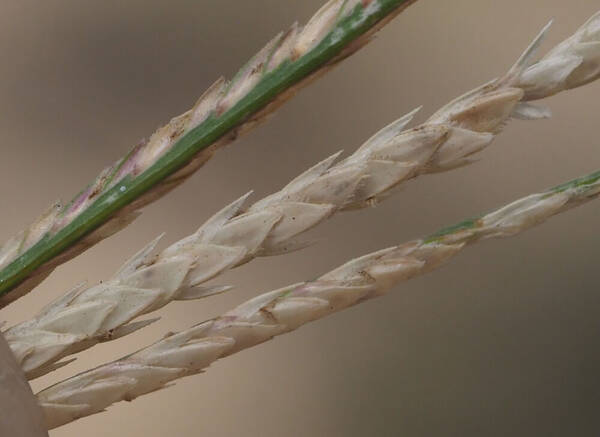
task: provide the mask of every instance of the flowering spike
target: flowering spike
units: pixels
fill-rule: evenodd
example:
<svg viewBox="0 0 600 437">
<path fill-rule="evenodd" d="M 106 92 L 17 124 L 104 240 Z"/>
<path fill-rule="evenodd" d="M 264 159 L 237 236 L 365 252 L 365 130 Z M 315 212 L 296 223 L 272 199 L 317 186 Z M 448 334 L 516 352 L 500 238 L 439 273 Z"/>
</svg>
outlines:
<svg viewBox="0 0 600 437">
<path fill-rule="evenodd" d="M 478 153 L 490 144 L 500 128 L 515 114 L 537 119 L 545 113 L 521 102 L 522 89 L 494 80 L 452 101 L 422 125 L 402 132 L 414 111 L 372 137 L 352 155 L 336 164 L 338 154 L 331 156 L 302 174 L 276 193 L 256 202 L 244 211 L 243 206 L 248 195 L 242 197 L 216 214 L 194 234 L 183 239 L 152 257 L 150 246 L 130 261 L 129 266 L 101 285 L 73 294 L 52 309 L 52 317 L 58 319 L 74 305 L 95 300 L 112 303 L 127 299 L 142 290 L 147 290 L 148 302 L 116 308 L 91 339 L 75 334 L 67 340 L 53 333 L 40 333 L 39 325 L 45 314 L 39 315 L 15 329 L 11 328 L 11 346 L 32 356 L 40 352 L 45 357 L 38 362 L 49 364 L 53 341 L 57 341 L 54 359 L 60 359 L 67 351 L 79 350 L 106 336 L 118 321 L 124 324 L 136 317 L 157 309 L 176 299 L 196 299 L 221 290 L 202 285 L 214 277 L 255 257 L 277 255 L 299 249 L 309 244 L 301 238 L 302 234 L 337 212 L 366 207 L 383 199 L 404 182 L 419 175 L 444 171 L 470 164 Z M 476 229 L 483 221 L 475 220 L 451 235 L 419 247 L 418 251 L 409 245 L 395 251 L 389 262 L 370 273 L 364 269 L 355 278 L 367 281 L 378 275 L 384 278 L 413 274 L 407 260 L 428 260 L 424 268 L 432 268 L 460 250 L 466 238 L 483 238 L 499 232 L 495 225 Z M 486 223 L 512 223 L 510 228 L 536 222 L 553 211 L 548 202 L 539 202 L 541 216 L 530 211 L 518 216 L 505 211 L 502 220 L 489 216 Z M 577 187 L 577 195 L 593 196 L 600 188 L 596 185 L 584 184 Z M 163 272 L 164 282 L 154 281 L 152 272 Z M 402 268 L 389 270 L 396 260 L 404 259 Z M 368 295 L 368 291 L 355 289 L 356 295 Z M 556 207 L 560 208 L 560 197 L 553 197 Z M 339 287 L 328 291 L 339 297 Z M 240 330 L 241 325 L 229 325 L 231 330 Z"/>
<path fill-rule="evenodd" d="M 104 171 L 95 181 L 60 212 L 47 231 L 33 227 L 8 242 L 0 251 L 0 306 L 4 306 L 29 291 L 46 277 L 57 266 L 118 231 L 131 222 L 136 211 L 168 192 L 184 181 L 207 161 L 215 151 L 257 125 L 311 81 L 354 52 L 370 39 L 371 35 L 415 0 L 376 0 L 377 8 L 363 4 L 361 13 L 338 19 L 346 0 L 334 0 L 327 3 L 300 33 L 296 24 L 285 34 L 280 34 L 274 39 L 237 74 L 229 85 L 221 78 L 191 109 L 157 130 L 147 143 L 143 141 L 126 157 Z"/>
<path fill-rule="evenodd" d="M 398 283 L 428 272 L 442 265 L 468 246 L 484 238 L 514 235 L 557 214 L 596 198 L 600 192 L 600 172 L 575 180 L 541 193 L 526 197 L 478 219 L 471 219 L 441 231 L 426 239 L 421 239 L 375 252 L 353 260 L 313 281 L 292 285 L 257 296 L 221 316 L 166 338 L 137 352 L 78 375 L 54 385 L 36 394 L 45 411 L 49 428 L 56 427 L 81 417 L 82 411 L 78 406 L 83 404 L 88 406 L 84 414 L 102 410 L 116 402 L 154 391 L 179 378 L 199 373 L 216 360 L 267 341 L 273 337 L 292 331 L 307 323 L 384 294 Z M 71 414 L 74 408 L 78 414 Z"/>
</svg>

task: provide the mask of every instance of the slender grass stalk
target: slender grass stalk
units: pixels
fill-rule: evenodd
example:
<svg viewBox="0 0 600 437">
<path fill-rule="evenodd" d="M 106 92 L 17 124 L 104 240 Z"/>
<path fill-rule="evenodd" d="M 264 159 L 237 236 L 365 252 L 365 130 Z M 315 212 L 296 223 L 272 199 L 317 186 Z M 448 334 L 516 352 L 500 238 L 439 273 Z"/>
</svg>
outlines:
<svg viewBox="0 0 600 437">
<path fill-rule="evenodd" d="M 377 133 L 346 159 L 334 165 L 337 154 L 323 161 L 296 178 L 280 191 L 260 200 L 244 210 L 246 195 L 229 205 L 210 219 L 195 233 L 174 244 L 157 255 L 152 254 L 159 239 L 152 242 L 132 258 L 109 280 L 88 289 L 79 287 L 46 308 L 34 318 L 7 330 L 5 334 L 17 358 L 30 380 L 71 362 L 58 360 L 104 341 L 115 339 L 141 328 L 155 320 L 129 323 L 138 316 L 154 311 L 174 300 L 198 299 L 226 290 L 230 287 L 203 287 L 205 282 L 256 257 L 282 254 L 304 247 L 308 244 L 300 238 L 302 234 L 338 212 L 364 207 L 386 198 L 400 184 L 419 175 L 450 170 L 471 163 L 473 154 L 488 146 L 514 113 L 531 118 L 545 117 L 546 111 L 522 103 L 523 90 L 514 86 L 524 72 L 530 70 L 531 58 L 546 31 L 546 27 L 505 76 L 483 87 L 477 88 L 446 105 L 425 123 L 412 129 L 404 130 L 414 112 L 398 120 Z"/>
<path fill-rule="evenodd" d="M 415 0 L 329 0 L 315 15 L 303 29 L 295 25 L 285 33 L 281 33 L 243 67 L 230 83 L 219 79 L 191 110 L 176 118 L 155 133 L 148 143 L 138 145 L 124 158 L 102 172 L 92 184 L 65 206 L 55 205 L 28 229 L 7 242 L 0 252 L 0 306 L 4 306 L 34 288 L 58 265 L 119 230 L 135 219 L 140 208 L 173 189 L 207 161 L 217 148 L 231 141 L 257 124 L 305 85 L 369 42 L 375 32 Z"/>
<path fill-rule="evenodd" d="M 82 417 L 102 411 L 111 404 L 123 400 L 131 400 L 141 395 L 161 389 L 173 380 L 198 373 L 218 359 L 264 342 L 274 337 L 294 330 L 307 323 L 384 294 L 392 287 L 400 282 L 430 271 L 443 264 L 467 246 L 484 239 L 512 236 L 544 221 L 550 217 L 596 198 L 600 193 L 600 171 L 543 192 L 525 197 L 491 213 L 466 220 L 456 225 L 443 229 L 428 237 L 378 251 L 353 260 L 313 281 L 296 284 L 258 296 L 222 316 L 197 325 L 187 330 L 170 336 L 121 359 L 80 374 L 41 391 L 37 396 L 45 412 L 49 430 Z"/>
</svg>

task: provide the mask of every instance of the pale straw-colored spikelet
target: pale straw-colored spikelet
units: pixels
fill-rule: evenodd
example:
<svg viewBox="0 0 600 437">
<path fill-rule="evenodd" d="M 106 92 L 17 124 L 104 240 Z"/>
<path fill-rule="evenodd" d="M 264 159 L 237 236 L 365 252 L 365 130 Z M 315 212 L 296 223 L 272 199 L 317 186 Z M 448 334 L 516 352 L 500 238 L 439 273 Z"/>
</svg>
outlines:
<svg viewBox="0 0 600 437">
<path fill-rule="evenodd" d="M 295 59 L 300 57 L 313 48 L 322 40 L 337 21 L 345 2 L 336 0 L 330 0 L 316 13 L 300 32 L 292 50 L 292 58 Z"/>
<path fill-rule="evenodd" d="M 37 395 L 46 415 L 47 425 L 51 429 L 82 417 L 102 411 L 111 404 L 123 400 L 131 400 L 140 395 L 161 389 L 175 379 L 199 373 L 217 359 L 264 342 L 276 336 L 293 330 L 308 322 L 321 318 L 348 307 L 382 295 L 399 282 L 427 272 L 444 263 L 467 245 L 486 238 L 511 236 L 542 222 L 554 215 L 591 200 L 600 194 L 600 172 L 544 192 L 528 196 L 487 215 L 469 220 L 441 231 L 429 237 L 386 249 L 355 259 L 311 282 L 300 283 L 264 294 L 252 299 L 220 317 L 205 322 L 183 332 L 171 335 L 150 346 L 116 361 L 78 375 L 45 389 Z"/>
<path fill-rule="evenodd" d="M 555 94 L 561 91 L 581 86 L 597 79 L 600 75 L 600 11 L 593 16 L 573 35 L 552 49 L 538 62 L 523 73 L 518 82 L 518 86 L 525 91 L 525 99 L 530 100 L 541 99 Z"/>
<path fill-rule="evenodd" d="M 60 211 L 61 207 L 60 202 L 56 202 L 26 230 L 21 232 L 4 243 L 0 250 L 0 267 L 7 265 L 20 253 L 28 249 L 40 239 L 45 234 L 46 234 L 53 225 Z"/>
<path fill-rule="evenodd" d="M 331 156 L 300 175 L 281 190 L 243 209 L 248 194 L 220 211 L 195 233 L 152 257 L 156 240 L 134 257 L 110 280 L 86 290 L 79 290 L 33 319 L 9 329 L 5 334 L 28 376 L 32 378 L 54 369 L 59 359 L 103 341 L 122 336 L 145 324 L 125 325 L 136 317 L 158 309 L 173 300 L 201 298 L 227 289 L 227 287 L 202 287 L 203 283 L 230 269 L 259 256 L 278 255 L 305 247 L 308 243 L 299 236 L 339 211 L 361 208 L 384 199 L 401 183 L 422 174 L 446 171 L 469 164 L 473 161 L 472 155 L 486 147 L 515 112 L 523 110 L 520 101 L 524 92 L 512 84 L 530 61 L 534 50 L 546 31 L 546 27 L 506 76 L 455 99 L 436 113 L 425 123 L 413 129 L 403 130 L 416 112 L 410 113 L 378 132 L 349 157 L 334 165 L 338 154 Z M 92 324 L 87 318 L 90 304 L 97 310 Z"/>
<path fill-rule="evenodd" d="M 336 27 L 340 21 L 349 17 L 352 13 L 361 12 L 354 24 L 360 24 L 374 15 L 380 0 L 332 0 L 327 2 L 302 29 L 296 22 L 287 32 L 278 35 L 244 66 L 230 82 L 221 78 L 204 94 L 192 109 L 173 119 L 154 133 L 147 142 L 141 142 L 124 158 L 101 172 L 97 179 L 67 205 L 52 209 L 52 214 L 46 215 L 0 247 L 0 271 L 9 265 L 34 245 L 50 235 L 54 235 L 72 223 L 94 204 L 102 194 L 106 193 L 127 178 L 133 180 L 152 167 L 188 133 L 206 122 L 217 119 L 242 102 L 247 95 L 252 92 L 267 74 L 280 67 L 299 60 L 322 42 Z M 28 292 L 49 274 L 56 266 L 126 226 L 138 215 L 137 210 L 179 185 L 207 161 L 218 148 L 232 141 L 255 126 L 295 94 L 298 90 L 369 41 L 373 32 L 381 27 L 387 21 L 385 16 L 373 21 L 371 31 L 358 36 L 339 53 L 322 65 L 304 73 L 305 77 L 289 84 L 261 108 L 250 111 L 228 132 L 194 155 L 188 163 L 122 209 L 102 227 L 88 234 L 69 249 L 40 267 L 22 284 L 8 295 L 0 296 L 0 305 L 4 305 Z M 416 0 L 397 1 L 388 12 L 390 19 Z"/>
</svg>

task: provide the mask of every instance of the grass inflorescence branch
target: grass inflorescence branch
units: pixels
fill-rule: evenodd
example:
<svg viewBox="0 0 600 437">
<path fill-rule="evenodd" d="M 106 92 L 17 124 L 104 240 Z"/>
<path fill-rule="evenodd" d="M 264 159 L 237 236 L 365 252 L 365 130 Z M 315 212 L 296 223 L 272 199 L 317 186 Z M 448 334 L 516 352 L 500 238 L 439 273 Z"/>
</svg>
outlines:
<svg viewBox="0 0 600 437">
<path fill-rule="evenodd" d="M 428 237 L 378 251 L 353 260 L 313 281 L 296 284 L 260 295 L 217 318 L 210 320 L 168 337 L 123 358 L 80 374 L 41 391 L 37 396 L 45 412 L 49 430 L 82 417 L 100 412 L 115 402 L 134 399 L 141 395 L 159 390 L 175 379 L 200 373 L 214 361 L 296 329 L 305 324 L 376 297 L 382 296 L 398 283 L 428 272 L 442 265 L 467 246 L 484 239 L 513 236 L 558 214 L 596 198 L 600 193 L 600 171 L 546 191 L 525 197 L 495 211 L 444 229 Z"/>
<path fill-rule="evenodd" d="M 295 178 L 281 190 L 245 207 L 248 194 L 224 208 L 212 217 L 195 233 L 175 243 L 157 254 L 153 254 L 158 238 L 133 257 L 110 279 L 90 288 L 78 287 L 47 307 L 33 318 L 5 331 L 5 335 L 28 378 L 34 378 L 71 362 L 59 360 L 101 342 L 119 338 L 145 326 L 154 320 L 131 322 L 137 317 L 155 311 L 175 300 L 199 299 L 230 288 L 203 285 L 209 280 L 256 257 L 278 255 L 305 247 L 307 243 L 303 234 L 336 213 L 366 207 L 384 199 L 403 183 L 420 175 L 448 171 L 471 163 L 475 154 L 491 144 L 492 140 L 515 114 L 544 116 L 548 111 L 528 105 L 523 89 L 519 87 L 522 76 L 534 69 L 548 77 L 554 74 L 555 61 L 542 69 L 537 63 L 530 65 L 533 54 L 546 30 L 546 26 L 507 74 L 454 100 L 437 112 L 426 122 L 413 128 L 404 129 L 413 117 L 414 111 L 379 131 L 347 158 L 336 163 L 339 153 L 329 157 Z M 477 225 L 478 218 L 468 220 L 444 231 L 450 233 Z M 589 63 L 597 53 L 588 49 L 582 63 Z M 535 88 L 549 90 L 546 80 L 539 76 L 540 85 Z M 554 89 L 567 89 L 563 84 L 553 79 Z"/>
<path fill-rule="evenodd" d="M 105 171 L 87 188 L 66 206 L 56 205 L 28 229 L 6 243 L 0 250 L 0 305 L 4 306 L 29 291 L 44 279 L 56 266 L 124 227 L 136 217 L 140 208 L 178 185 L 204 163 L 216 149 L 251 128 L 295 93 L 298 89 L 365 45 L 374 33 L 390 19 L 416 0 L 329 0 L 303 29 L 294 24 L 287 32 L 280 34 L 260 52 L 228 83 L 221 79 L 215 83 L 192 110 L 175 119 L 155 133 L 148 143 L 138 145 L 127 156 Z"/>
</svg>

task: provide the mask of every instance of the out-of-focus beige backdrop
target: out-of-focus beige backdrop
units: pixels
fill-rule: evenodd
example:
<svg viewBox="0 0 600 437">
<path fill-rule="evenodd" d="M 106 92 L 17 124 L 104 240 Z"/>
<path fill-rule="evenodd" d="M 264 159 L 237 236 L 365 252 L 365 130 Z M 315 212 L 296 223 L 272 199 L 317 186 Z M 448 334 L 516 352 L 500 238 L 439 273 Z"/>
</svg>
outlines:
<svg viewBox="0 0 600 437">
<path fill-rule="evenodd" d="M 168 436 L 533 436 L 598 435 L 600 294 L 598 276 L 600 205 L 594 203 L 563 215 L 517 238 L 486 242 L 465 252 L 443 269 L 399 286 L 387 297 L 361 305 L 213 365 L 204 375 L 186 379 L 167 389 L 52 432 L 52 437 Z M 166 120 L 188 108 L 219 74 L 230 75 L 273 35 L 297 19 L 304 21 L 323 1 L 256 0 L 252 1 L 182 0 L 72 1 L 3 0 L 0 4 L 0 159 L 1 241 L 16 232 L 57 198 L 69 198 L 106 166 Z M 34 292 L 0 313 L 11 324 L 22 320 L 79 281 L 94 283 L 111 275 L 124 259 L 164 230 L 168 232 L 165 244 L 190 233 L 220 207 L 253 188 L 256 199 L 273 191 L 317 161 L 341 149 L 352 151 L 377 129 L 419 105 L 424 106 L 416 121 L 420 122 L 448 100 L 504 72 L 549 18 L 557 18 L 544 49 L 566 37 L 599 8 L 593 0 L 420 0 L 385 29 L 378 40 L 285 106 L 272 121 L 224 150 L 181 188 L 148 209 L 135 225 L 59 269 Z M 312 277 L 358 255 L 432 232 L 440 227 L 600 167 L 598 136 L 600 83 L 547 99 L 555 117 L 550 121 L 511 123 L 477 165 L 445 174 L 423 177 L 377 208 L 338 216 L 311 234 L 321 240 L 317 246 L 283 257 L 257 260 L 219 279 L 237 287 L 229 294 L 199 302 L 173 304 L 161 311 L 162 321 L 133 336 L 87 351 L 72 365 L 34 383 L 34 390 L 150 343 L 169 330 L 179 330 L 216 315 L 262 291 Z"/>
</svg>

